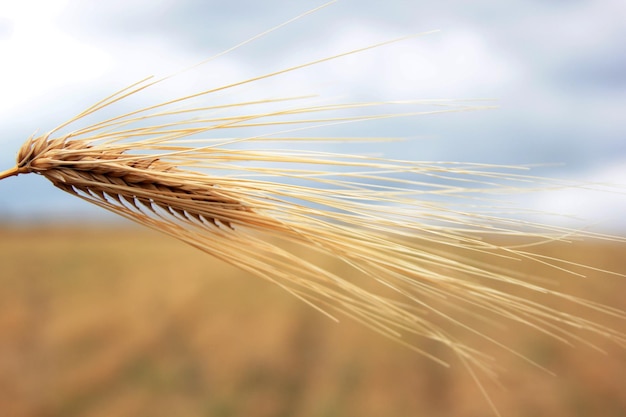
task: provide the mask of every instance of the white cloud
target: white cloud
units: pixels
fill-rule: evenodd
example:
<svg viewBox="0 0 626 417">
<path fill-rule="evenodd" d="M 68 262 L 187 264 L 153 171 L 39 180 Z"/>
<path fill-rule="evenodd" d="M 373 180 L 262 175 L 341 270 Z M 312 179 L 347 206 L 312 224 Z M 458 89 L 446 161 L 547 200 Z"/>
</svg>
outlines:
<svg viewBox="0 0 626 417">
<path fill-rule="evenodd" d="M 40 96 L 57 87 L 96 79 L 106 71 L 110 64 L 110 59 L 105 53 L 98 49 L 72 38 L 55 25 L 54 19 L 62 10 L 66 2 L 61 0 L 33 0 L 20 2 L 2 2 L 0 9 L 0 15 L 12 22 L 12 31 L 9 37 L 0 40 L 0 54 L 3 58 L 3 63 L 0 67 L 0 111 L 6 112 Z"/>
<path fill-rule="evenodd" d="M 545 216 L 538 216 L 538 220 L 547 221 L 551 224 L 558 223 L 566 227 L 579 228 L 588 228 L 595 231 L 602 231 L 608 233 L 616 233 L 626 230 L 626 177 L 626 160 L 618 160 L 612 163 L 590 169 L 584 172 L 579 172 L 574 176 L 567 178 L 568 182 L 579 185 L 557 190 L 553 189 L 519 196 L 519 205 L 546 214 Z"/>
<path fill-rule="evenodd" d="M 281 77 L 270 90 L 297 91 L 305 90 L 330 95 L 347 95 L 370 99 L 467 98 L 501 97 L 501 91 L 514 81 L 518 74 L 511 57 L 501 53 L 482 36 L 473 30 L 461 30 L 433 33 L 413 39 L 405 39 L 393 44 L 347 56 Z M 407 34 L 379 24 L 374 20 L 351 20 L 335 32 L 318 37 L 295 50 L 281 51 L 279 47 L 270 51 L 283 66 L 299 64 L 391 40 Z"/>
</svg>

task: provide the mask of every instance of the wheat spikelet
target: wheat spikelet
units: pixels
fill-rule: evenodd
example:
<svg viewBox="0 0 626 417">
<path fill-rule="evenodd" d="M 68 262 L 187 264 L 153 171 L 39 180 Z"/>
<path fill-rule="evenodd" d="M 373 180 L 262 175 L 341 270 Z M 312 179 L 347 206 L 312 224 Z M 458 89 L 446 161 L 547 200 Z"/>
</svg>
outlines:
<svg viewBox="0 0 626 417">
<path fill-rule="evenodd" d="M 624 312 L 543 287 L 516 274 L 514 268 L 504 269 L 473 258 L 478 254 L 500 260 L 535 262 L 577 274 L 582 267 L 594 272 L 594 268 L 533 253 L 532 246 L 543 242 L 578 237 L 618 239 L 593 233 L 578 233 L 556 226 L 525 222 L 498 212 L 497 195 L 545 187 L 562 187 L 570 184 L 526 175 L 525 168 L 463 163 L 419 162 L 315 151 L 296 150 L 300 141 L 353 140 L 297 135 L 315 127 L 478 108 L 451 101 L 320 104 L 308 97 L 273 97 L 262 100 L 194 106 L 186 103 L 240 86 L 362 51 L 356 50 L 132 111 L 83 127 L 71 128 L 81 120 L 165 80 L 148 78 L 111 95 L 50 132 L 30 139 L 19 150 L 16 167 L 0 174 L 0 179 L 30 172 L 44 176 L 58 188 L 129 219 L 172 236 L 279 286 L 331 317 L 348 316 L 447 366 L 441 359 L 420 348 L 421 337 L 450 347 L 479 383 L 478 372 L 495 378 L 495 366 L 488 356 L 454 336 L 451 327 L 475 332 L 464 320 L 468 317 L 525 324 L 556 339 L 593 345 L 588 333 L 626 345 L 624 334 L 578 315 L 549 307 L 519 293 L 535 293 L 570 302 L 574 306 L 626 319 Z M 388 107 L 423 104 L 441 106 L 431 110 L 386 113 Z M 498 243 L 498 237 L 523 236 L 531 243 L 510 247 Z M 293 149 L 262 149 L 257 145 L 267 140 L 288 143 Z M 324 257 L 340 262 L 342 273 L 315 261 Z M 244 134 L 252 128 L 275 128 L 270 134 Z M 507 344 L 490 335 L 479 334 L 506 350 Z M 203 135 L 228 131 L 229 138 L 210 138 Z M 355 109 L 370 112 L 354 116 Z M 229 109 L 233 114 L 218 114 Z"/>
</svg>

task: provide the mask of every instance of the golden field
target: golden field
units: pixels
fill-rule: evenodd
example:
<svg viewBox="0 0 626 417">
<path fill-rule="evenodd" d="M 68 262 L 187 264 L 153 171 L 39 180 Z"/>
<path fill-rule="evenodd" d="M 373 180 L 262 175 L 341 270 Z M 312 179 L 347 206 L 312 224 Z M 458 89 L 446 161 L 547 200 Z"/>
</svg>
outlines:
<svg viewBox="0 0 626 417">
<path fill-rule="evenodd" d="M 338 324 L 274 286 L 233 268 L 181 243 L 151 231 L 129 227 L 0 227 L 0 417 L 192 416 L 244 417 L 461 417 L 494 415 L 470 376 L 443 348 L 423 341 L 421 346 L 451 362 L 449 370 L 345 318 Z M 626 416 L 626 349 L 600 338 L 593 339 L 606 355 L 585 346 L 569 346 L 527 329 L 506 327 L 498 330 L 508 345 L 556 374 L 550 375 L 478 338 L 471 344 L 496 357 L 501 371 L 501 386 L 485 382 L 490 394 L 503 416 Z M 558 278 L 562 288 L 626 311 L 626 278 L 603 275 L 586 279 L 557 274 L 549 269 L 527 273 Z M 626 244 L 583 243 L 549 248 L 550 253 L 619 272 L 626 273 Z M 610 327 L 626 330 L 624 319 L 594 316 Z"/>
</svg>

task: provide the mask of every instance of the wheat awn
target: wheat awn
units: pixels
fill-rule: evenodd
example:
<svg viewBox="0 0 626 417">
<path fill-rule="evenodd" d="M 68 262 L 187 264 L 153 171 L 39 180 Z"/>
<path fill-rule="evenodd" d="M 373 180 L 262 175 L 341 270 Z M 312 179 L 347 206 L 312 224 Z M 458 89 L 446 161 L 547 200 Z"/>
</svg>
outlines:
<svg viewBox="0 0 626 417">
<path fill-rule="evenodd" d="M 599 234 L 576 232 L 557 226 L 527 222 L 497 212 L 498 194 L 522 192 L 534 187 L 564 187 L 572 184 L 527 175 L 526 168 L 465 163 L 419 162 L 306 150 L 245 148 L 236 145 L 269 141 L 284 141 L 296 144 L 300 141 L 354 140 L 350 138 L 326 138 L 298 135 L 320 126 L 479 108 L 475 103 L 444 101 L 319 104 L 308 97 L 273 97 L 262 100 L 197 106 L 184 104 L 213 94 L 387 44 L 383 43 L 321 59 L 121 114 L 83 127 L 71 128 L 81 120 L 168 79 L 147 78 L 109 96 L 48 133 L 28 139 L 19 151 L 16 167 L 0 173 L 0 179 L 32 172 L 43 176 L 60 189 L 131 220 L 167 234 L 278 285 L 331 317 L 346 315 L 448 367 L 448 363 L 420 348 L 419 337 L 434 340 L 450 348 L 480 384 L 479 373 L 495 378 L 495 366 L 487 355 L 474 349 L 448 331 L 452 327 L 474 332 L 463 318 L 470 316 L 522 323 L 562 341 L 594 344 L 579 332 L 608 338 L 624 346 L 626 338 L 622 332 L 537 302 L 518 294 L 519 290 L 545 294 L 583 308 L 625 319 L 625 312 L 550 289 L 522 278 L 512 271 L 474 260 L 472 254 L 486 254 L 494 258 L 541 263 L 576 274 L 579 269 L 598 270 L 563 260 L 547 258 L 532 251 L 533 245 L 576 237 L 619 239 Z M 301 255 L 302 249 L 340 261 L 347 272 L 339 275 Z M 275 127 L 269 134 L 231 134 L 228 138 L 202 137 L 209 133 Z M 530 239 L 527 245 L 509 246 L 499 244 L 497 237 L 522 236 Z M 437 105 L 435 110 L 387 111 L 391 106 Z M 503 341 L 485 333 L 480 336 L 513 353 Z M 217 112 L 229 109 L 236 112 L 224 116 Z M 370 111 L 354 116 L 353 109 Z"/>
</svg>

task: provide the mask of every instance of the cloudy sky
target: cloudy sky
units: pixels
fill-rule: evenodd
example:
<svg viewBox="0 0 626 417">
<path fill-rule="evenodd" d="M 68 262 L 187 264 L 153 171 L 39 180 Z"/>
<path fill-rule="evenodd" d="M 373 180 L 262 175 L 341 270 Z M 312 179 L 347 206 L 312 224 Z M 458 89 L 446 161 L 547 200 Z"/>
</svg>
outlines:
<svg viewBox="0 0 626 417">
<path fill-rule="evenodd" d="M 589 182 L 614 182 L 626 187 L 626 58 L 623 41 L 626 37 L 626 3 L 621 0 L 592 1 L 497 1 L 342 0 L 185 75 L 172 89 L 198 88 L 259 74 L 345 50 L 401 36 L 435 30 L 439 32 L 352 57 L 258 87 L 267 91 L 314 92 L 342 100 L 418 99 L 423 98 L 496 98 L 499 109 L 421 117 L 380 124 L 384 136 L 395 135 L 411 139 L 399 144 L 379 145 L 388 156 L 424 160 L 464 161 L 506 164 L 551 164 L 536 173 Z M 130 1 L 62 0 L 0 1 L 0 170 L 12 167 L 18 146 L 35 131 L 43 132 L 66 120 L 93 102 L 147 75 L 164 75 L 196 63 L 319 5 L 323 1 L 251 0 L 213 1 L 191 0 L 134 0 Z M 0 215 L 3 219 L 93 216 L 100 212 L 57 190 L 38 176 L 19 176 L 0 182 Z M 529 197 L 526 203 L 537 208 L 581 215 L 609 229 L 619 224 L 626 230 L 626 194 L 568 192 Z"/>
</svg>

